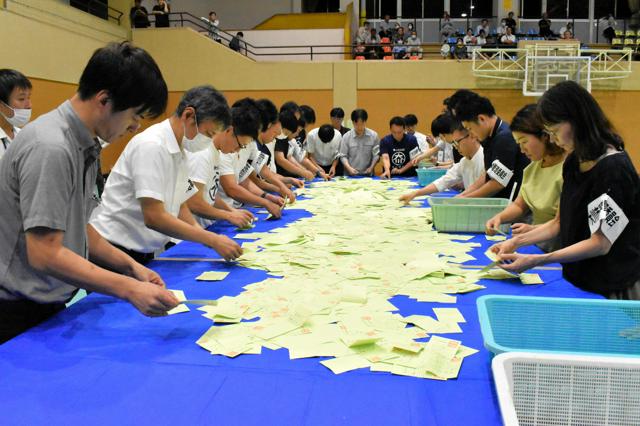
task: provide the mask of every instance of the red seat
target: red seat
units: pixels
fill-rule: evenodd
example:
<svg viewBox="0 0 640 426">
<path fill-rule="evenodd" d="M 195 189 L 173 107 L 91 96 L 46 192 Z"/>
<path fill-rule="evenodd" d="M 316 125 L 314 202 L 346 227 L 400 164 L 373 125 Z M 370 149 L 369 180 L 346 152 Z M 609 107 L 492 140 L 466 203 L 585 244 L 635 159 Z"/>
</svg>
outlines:
<svg viewBox="0 0 640 426">
<path fill-rule="evenodd" d="M 356 55 L 355 60 L 365 60 L 365 57 L 363 56 L 357 56 Z"/>
<path fill-rule="evenodd" d="M 391 43 L 390 39 L 388 37 L 385 37 L 381 38 L 381 43 Z"/>
<path fill-rule="evenodd" d="M 383 52 L 387 53 L 391 53 L 392 49 L 390 46 L 383 46 Z"/>
<path fill-rule="evenodd" d="M 419 56 L 410 56 L 410 60 L 420 60 Z"/>
<path fill-rule="evenodd" d="M 392 60 L 394 59 L 393 56 L 384 56 L 384 60 Z"/>
</svg>

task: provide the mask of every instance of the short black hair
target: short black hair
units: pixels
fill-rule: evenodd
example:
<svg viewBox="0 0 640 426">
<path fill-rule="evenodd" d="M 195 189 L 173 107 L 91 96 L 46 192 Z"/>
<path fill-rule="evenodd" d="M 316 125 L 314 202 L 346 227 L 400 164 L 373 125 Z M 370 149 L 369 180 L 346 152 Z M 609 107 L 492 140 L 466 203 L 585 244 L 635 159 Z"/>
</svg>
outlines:
<svg viewBox="0 0 640 426">
<path fill-rule="evenodd" d="M 124 111 L 130 108 L 138 108 L 138 113 L 147 115 L 152 118 L 160 116 L 166 110 L 168 95 L 168 89 L 158 65 L 146 51 L 127 42 L 111 43 L 106 46 L 95 51 L 86 66 L 81 76 L 78 89 L 78 94 L 81 100 L 87 100 L 101 91 L 106 90 L 109 94 L 114 112 Z"/>
<path fill-rule="evenodd" d="M 480 96 L 469 97 L 465 102 L 461 102 L 456 105 L 455 114 L 456 118 L 461 121 L 477 121 L 479 115 L 486 115 L 490 117 L 496 114 L 495 110 L 491 102 L 488 98 Z"/>
<path fill-rule="evenodd" d="M 405 126 L 405 122 L 403 118 L 403 117 L 398 116 L 393 116 L 389 122 L 389 125 L 390 127 L 394 125 L 400 126 L 404 128 Z"/>
<path fill-rule="evenodd" d="M 457 105 L 465 102 L 469 99 L 479 96 L 478 94 L 470 90 L 466 89 L 459 89 L 451 97 L 444 99 L 443 103 L 446 107 L 448 112 L 455 113 Z"/>
<path fill-rule="evenodd" d="M 330 118 L 338 118 L 342 119 L 345 117 L 345 113 L 343 109 L 340 107 L 334 107 L 330 112 Z"/>
<path fill-rule="evenodd" d="M 203 86 L 198 86 L 188 90 L 183 96 L 178 105 L 175 112 L 175 116 L 181 116 L 187 107 L 192 107 L 195 111 L 195 117 L 198 123 L 208 120 L 213 121 L 221 125 L 226 129 L 231 123 L 231 114 L 228 103 L 223 94 L 211 86 L 207 85 Z"/>
<path fill-rule="evenodd" d="M 244 35 L 242 31 L 238 31 L 236 35 L 242 37 L 244 37 Z"/>
<path fill-rule="evenodd" d="M 351 121 L 354 123 L 359 120 L 365 121 L 365 123 L 368 119 L 368 114 L 366 110 L 364 109 L 355 109 L 351 114 Z"/>
<path fill-rule="evenodd" d="M 262 123 L 260 110 L 255 100 L 250 98 L 244 98 L 237 101 L 232 105 L 231 112 L 231 126 L 232 124 L 236 136 L 248 136 L 256 140 Z"/>
<path fill-rule="evenodd" d="M 624 150 L 624 142 L 612 125 L 597 102 L 589 92 L 577 83 L 569 80 L 557 84 L 545 92 L 538 102 L 537 109 L 543 123 L 547 125 L 554 125 L 565 122 L 569 123 L 572 129 L 574 137 L 574 155 L 581 161 L 593 161 L 605 153 L 609 144 L 620 150 Z"/>
<path fill-rule="evenodd" d="M 406 126 L 411 127 L 411 126 L 415 126 L 418 124 L 418 120 L 416 115 L 412 114 L 408 114 L 404 116 L 404 121 Z"/>
<path fill-rule="evenodd" d="M 210 11 L 209 14 L 209 15 L 216 14 L 216 15 L 218 14 L 214 11 Z"/>
<path fill-rule="evenodd" d="M 300 111 L 300 107 L 296 102 L 292 101 L 288 101 L 283 104 L 280 108 L 280 112 L 287 111 L 291 111 L 295 113 Z"/>
<path fill-rule="evenodd" d="M 300 108 L 301 114 L 301 118 L 304 120 L 305 124 L 314 124 L 316 121 L 316 117 L 314 109 L 311 106 L 307 105 L 301 105 Z"/>
<path fill-rule="evenodd" d="M 319 139 L 324 143 L 328 143 L 332 141 L 335 135 L 335 129 L 329 124 L 324 124 L 319 128 L 318 133 Z"/>
<path fill-rule="evenodd" d="M 0 69 L 0 101 L 8 105 L 9 103 L 9 98 L 11 94 L 16 88 L 21 89 L 32 89 L 32 85 L 29 79 L 19 71 L 11 69 Z"/>
<path fill-rule="evenodd" d="M 294 112 L 290 110 L 284 110 L 279 113 L 279 120 L 283 128 L 293 133 L 294 133 L 298 130 L 298 126 L 299 122 L 296 118 Z"/>
<path fill-rule="evenodd" d="M 256 103 L 260 111 L 261 119 L 261 131 L 264 132 L 269 128 L 269 126 L 278 122 L 278 111 L 274 103 L 268 99 L 264 98 L 256 101 Z"/>
<path fill-rule="evenodd" d="M 456 119 L 449 113 L 442 113 L 435 118 L 431 123 L 431 132 L 433 136 L 437 137 L 443 134 L 449 134 L 453 132 L 455 125 Z"/>
</svg>

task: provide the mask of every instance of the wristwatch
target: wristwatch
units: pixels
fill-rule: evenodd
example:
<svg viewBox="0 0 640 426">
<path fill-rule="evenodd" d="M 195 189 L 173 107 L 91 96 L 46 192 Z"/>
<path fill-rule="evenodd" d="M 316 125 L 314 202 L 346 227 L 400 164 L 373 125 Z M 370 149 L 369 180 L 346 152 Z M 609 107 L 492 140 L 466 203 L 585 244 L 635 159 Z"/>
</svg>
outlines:
<svg viewBox="0 0 640 426">
<path fill-rule="evenodd" d="M 263 192 L 261 195 L 261 198 L 266 198 L 267 194 L 267 192 Z"/>
</svg>

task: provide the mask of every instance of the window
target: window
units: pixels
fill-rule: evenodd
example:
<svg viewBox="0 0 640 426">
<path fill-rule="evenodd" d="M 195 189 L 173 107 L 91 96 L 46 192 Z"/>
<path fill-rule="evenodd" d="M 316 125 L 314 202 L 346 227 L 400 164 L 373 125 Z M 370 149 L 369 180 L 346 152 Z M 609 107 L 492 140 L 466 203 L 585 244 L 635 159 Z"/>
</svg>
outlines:
<svg viewBox="0 0 640 426">
<path fill-rule="evenodd" d="M 452 18 L 460 18 L 464 14 L 469 15 L 470 11 L 471 0 L 451 0 L 450 2 L 451 8 L 450 13 Z"/>
<path fill-rule="evenodd" d="M 303 0 L 302 5 L 302 13 L 317 13 L 334 12 L 338 12 L 340 4 L 339 0 Z"/>
<path fill-rule="evenodd" d="M 454 18 L 462 17 L 462 14 L 466 14 L 471 17 L 489 17 L 493 16 L 493 5 L 491 0 L 450 0 L 451 8 L 450 14 Z M 473 5 L 473 11 L 471 8 Z"/>
<path fill-rule="evenodd" d="M 577 19 L 588 19 L 589 13 L 589 5 L 587 1 L 581 0 L 569 0 L 569 17 Z"/>
<path fill-rule="evenodd" d="M 401 14 L 403 18 L 422 18 L 423 4 L 425 0 L 403 0 L 402 3 L 402 14 Z"/>
<path fill-rule="evenodd" d="M 541 17 L 542 11 L 542 0 L 521 0 L 521 11 L 520 15 L 524 18 L 533 19 L 537 19 Z"/>
<path fill-rule="evenodd" d="M 444 1 L 440 0 L 423 0 L 424 6 L 424 18 L 440 18 L 443 16 L 444 8 Z"/>
<path fill-rule="evenodd" d="M 568 0 L 547 0 L 547 10 L 549 18 L 556 18 L 567 19 L 567 12 Z"/>
<path fill-rule="evenodd" d="M 389 14 L 393 18 L 397 18 L 397 0 L 366 0 L 366 17 L 372 19 L 376 19 L 383 18 L 385 14 Z"/>
<path fill-rule="evenodd" d="M 610 14 L 614 14 L 616 18 L 627 18 L 631 17 L 631 12 L 627 0 L 595 0 L 595 13 L 594 17 L 597 19 L 606 17 Z"/>
</svg>

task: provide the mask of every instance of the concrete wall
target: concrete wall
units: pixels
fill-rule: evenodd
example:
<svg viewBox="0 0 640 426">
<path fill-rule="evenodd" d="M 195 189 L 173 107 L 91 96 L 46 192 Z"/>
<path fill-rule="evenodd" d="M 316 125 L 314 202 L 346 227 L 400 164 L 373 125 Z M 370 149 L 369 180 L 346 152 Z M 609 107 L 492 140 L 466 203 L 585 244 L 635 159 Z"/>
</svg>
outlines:
<svg viewBox="0 0 640 426">
<path fill-rule="evenodd" d="M 317 29 L 315 30 L 248 30 L 243 32 L 245 41 L 257 48 L 249 48 L 249 57 L 258 61 L 329 61 L 340 60 L 344 58 L 344 53 L 327 53 L 334 52 L 344 52 L 340 46 L 344 45 L 344 29 Z M 291 45 L 306 46 L 329 46 L 333 45 L 335 47 L 315 47 L 311 49 L 307 47 L 299 48 L 279 48 L 275 46 L 293 46 Z M 281 56 L 275 54 L 297 54 L 294 56 Z M 258 48 L 261 46 L 273 46 L 273 48 Z M 261 54 L 269 54 L 269 56 L 262 56 Z M 255 55 L 250 52 L 255 52 Z"/>
</svg>

